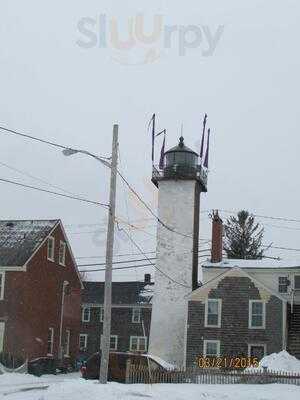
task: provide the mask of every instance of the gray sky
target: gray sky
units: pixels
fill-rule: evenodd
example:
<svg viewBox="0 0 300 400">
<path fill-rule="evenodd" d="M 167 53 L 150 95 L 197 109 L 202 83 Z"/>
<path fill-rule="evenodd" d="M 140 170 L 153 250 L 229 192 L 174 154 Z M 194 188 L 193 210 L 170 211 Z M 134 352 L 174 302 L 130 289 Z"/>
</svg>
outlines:
<svg viewBox="0 0 300 400">
<path fill-rule="evenodd" d="M 120 168 L 132 184 L 154 208 L 157 189 L 151 184 L 150 138 L 146 128 L 153 111 L 158 114 L 158 128 L 168 128 L 167 148 L 177 143 L 182 122 L 187 145 L 198 150 L 203 115 L 206 111 L 212 132 L 211 143 L 209 189 L 201 198 L 201 210 L 216 208 L 228 210 L 247 209 L 258 214 L 300 219 L 300 191 L 297 184 L 300 137 L 298 131 L 299 61 L 298 40 L 300 32 L 299 20 L 300 4 L 296 0 L 204 1 L 175 2 L 170 0 L 134 1 L 51 1 L 46 2 L 3 0 L 0 5 L 0 117 L 1 125 L 64 144 L 86 149 L 102 155 L 110 155 L 112 123 L 120 123 Z M 88 198 L 108 202 L 108 171 L 92 159 L 78 156 L 67 158 L 55 149 L 1 132 L 0 162 L 25 171 L 74 193 L 82 194 Z M 1 218 L 61 218 L 66 227 L 76 257 L 104 255 L 106 210 L 98 207 L 1 184 Z M 117 214 L 137 224 L 148 232 L 131 232 L 144 251 L 155 250 L 155 222 L 144 208 L 136 203 L 123 186 L 119 185 Z M 110 20 L 114 20 L 122 41 L 128 38 L 127 20 L 132 17 L 135 28 L 137 14 L 144 15 L 144 34 L 152 32 L 154 15 L 162 15 L 162 29 L 157 40 L 148 45 L 137 40 L 129 50 L 118 50 L 110 38 Z M 265 243 L 299 248 L 300 223 L 262 220 L 265 224 Z M 86 17 L 99 21 L 99 15 L 106 15 L 106 48 L 99 37 L 104 25 L 88 26 L 93 35 L 97 34 L 95 46 L 88 48 L 79 47 L 78 41 L 90 42 L 88 36 L 79 32 L 77 23 Z M 0 165 L 0 177 L 48 188 L 42 184 Z M 118 233 L 116 253 L 137 252 L 124 239 L 124 235 Z M 200 238 L 210 238 L 210 227 L 207 213 L 202 213 Z M 211 55 L 205 55 L 209 47 L 208 38 L 219 30 L 221 34 Z M 287 259 L 296 258 L 298 253 L 272 250 L 269 255 L 280 255 Z M 178 26 L 167 49 L 164 45 L 168 30 L 174 25 Z M 136 276 L 127 272 L 114 273 L 115 280 Z"/>
</svg>

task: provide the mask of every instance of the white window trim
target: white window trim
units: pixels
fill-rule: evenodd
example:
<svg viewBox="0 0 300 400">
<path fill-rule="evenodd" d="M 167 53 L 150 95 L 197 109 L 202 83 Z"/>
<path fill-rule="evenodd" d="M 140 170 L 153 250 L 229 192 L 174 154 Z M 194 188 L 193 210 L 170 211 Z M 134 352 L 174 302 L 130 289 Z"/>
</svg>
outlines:
<svg viewBox="0 0 300 400">
<path fill-rule="evenodd" d="M 221 328 L 221 322 L 222 304 L 222 299 L 207 298 L 205 305 L 205 327 L 220 328 Z M 208 322 L 208 302 L 210 301 L 219 303 L 218 304 L 218 320 L 217 325 L 209 325 Z"/>
<path fill-rule="evenodd" d="M 115 346 L 113 347 L 112 348 L 110 344 L 110 346 L 109 350 L 117 350 L 118 346 L 118 335 L 112 335 L 111 334 L 110 339 L 113 338 L 115 338 Z M 103 336 L 101 333 L 100 342 L 100 350 L 102 347 L 102 340 Z M 111 344 L 111 342 L 109 343 Z"/>
<path fill-rule="evenodd" d="M 49 236 L 48 238 L 47 245 L 47 260 L 51 261 L 52 262 L 56 261 L 55 260 L 55 238 L 53 236 Z M 52 241 L 53 245 L 53 252 L 52 257 L 49 257 L 49 242 Z"/>
<path fill-rule="evenodd" d="M 249 315 L 248 328 L 251 329 L 265 329 L 266 321 L 266 304 L 264 301 L 260 300 L 249 300 Z M 263 304 L 263 310 L 262 319 L 263 325 L 258 327 L 256 326 L 252 326 L 252 304 L 256 302 L 259 302 Z"/>
<path fill-rule="evenodd" d="M 65 261 L 66 257 L 66 243 L 64 241 L 60 240 L 59 253 L 59 265 L 64 266 L 66 265 Z M 63 260 L 61 263 L 60 256 L 61 246 L 63 246 Z"/>
<path fill-rule="evenodd" d="M 293 279 L 293 289 L 296 290 L 300 290 L 300 288 L 296 289 L 295 286 L 295 278 L 296 276 L 300 276 L 300 274 L 294 274 Z"/>
<path fill-rule="evenodd" d="M 288 282 L 288 275 L 279 275 L 278 278 L 278 293 L 283 294 L 283 295 L 288 293 L 288 285 L 289 287 L 288 283 L 286 286 L 286 290 L 287 291 L 283 292 L 279 290 L 280 286 L 285 286 L 284 284 L 280 284 L 280 278 L 284 278 L 287 279 Z"/>
<path fill-rule="evenodd" d="M 49 327 L 48 329 L 47 336 L 48 334 L 49 336 L 49 331 L 51 331 L 51 353 L 47 352 L 47 356 L 51 356 L 53 355 L 54 341 L 54 329 L 53 327 Z M 48 342 L 48 335 L 47 337 L 47 351 L 48 349 L 49 340 Z"/>
<path fill-rule="evenodd" d="M 90 307 L 83 307 L 82 310 L 82 322 L 90 322 L 91 311 Z M 85 314 L 85 310 L 88 309 L 88 319 L 84 319 Z"/>
<path fill-rule="evenodd" d="M 0 321 L 0 334 L 2 330 L 3 335 L 1 336 L 0 337 L 0 353 L 3 352 L 4 348 L 4 344 L 5 332 L 5 321 Z M 2 328 L 3 326 L 3 330 Z"/>
<path fill-rule="evenodd" d="M 0 272 L 1 280 L 0 295 L 0 300 L 4 300 L 4 296 L 5 280 L 5 272 Z"/>
<path fill-rule="evenodd" d="M 130 336 L 130 351 L 138 351 L 136 352 L 144 351 L 142 352 L 147 351 L 147 337 L 145 336 Z M 140 349 L 140 339 L 144 339 L 145 341 L 145 349 L 141 350 Z M 137 349 L 135 350 L 132 349 L 132 341 L 135 339 L 137 339 Z"/>
<path fill-rule="evenodd" d="M 100 314 L 99 319 L 100 317 L 100 322 L 103 322 L 104 320 L 104 307 L 100 307 Z"/>
<path fill-rule="evenodd" d="M 141 321 L 141 309 L 136 307 L 135 307 L 133 308 L 132 309 L 132 323 L 140 323 Z M 135 312 L 136 311 L 138 311 L 138 320 L 136 321 L 134 320 Z"/>
<path fill-rule="evenodd" d="M 249 358 L 251 353 L 251 349 L 252 345 L 253 347 L 260 346 L 264 348 L 264 356 L 268 355 L 267 354 L 267 347 L 266 343 L 249 343 L 248 346 L 248 356 Z"/>
<path fill-rule="evenodd" d="M 79 337 L 79 349 L 82 350 L 86 349 L 87 348 L 88 334 L 80 334 Z M 80 341 L 81 337 L 84 337 L 84 347 L 80 347 Z"/>
<path fill-rule="evenodd" d="M 206 357 L 207 355 L 207 344 L 210 343 L 216 343 L 217 345 L 217 352 L 216 357 L 220 357 L 220 340 L 204 340 L 203 343 L 203 356 Z"/>
<path fill-rule="evenodd" d="M 66 343 L 65 356 L 68 357 L 70 356 L 70 341 L 71 333 L 70 329 L 66 329 Z"/>
<path fill-rule="evenodd" d="M 113 347 L 112 348 L 110 344 L 110 350 L 117 350 L 118 346 L 118 335 L 111 335 L 111 338 L 115 338 L 115 346 Z"/>
</svg>

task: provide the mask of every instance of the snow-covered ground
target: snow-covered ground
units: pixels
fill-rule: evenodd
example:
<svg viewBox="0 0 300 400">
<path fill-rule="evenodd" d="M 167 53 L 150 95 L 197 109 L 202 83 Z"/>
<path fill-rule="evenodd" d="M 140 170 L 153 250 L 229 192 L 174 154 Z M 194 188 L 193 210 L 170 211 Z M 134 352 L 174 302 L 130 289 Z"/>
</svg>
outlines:
<svg viewBox="0 0 300 400">
<path fill-rule="evenodd" d="M 159 400 L 231 400 L 235 399 L 244 400 L 281 400 L 284 398 L 288 400 L 299 400 L 300 396 L 300 386 L 274 384 L 268 385 L 205 385 L 183 384 L 156 384 L 151 386 L 142 384 L 129 385 L 114 383 L 110 383 L 106 385 L 101 385 L 96 381 L 85 381 L 77 374 L 60 375 L 56 376 L 49 375 L 37 378 L 30 375 L 14 374 L 8 374 L 0 375 L 0 399 L 15 400 L 100 400 L 136 400 L 140 398 Z"/>
</svg>

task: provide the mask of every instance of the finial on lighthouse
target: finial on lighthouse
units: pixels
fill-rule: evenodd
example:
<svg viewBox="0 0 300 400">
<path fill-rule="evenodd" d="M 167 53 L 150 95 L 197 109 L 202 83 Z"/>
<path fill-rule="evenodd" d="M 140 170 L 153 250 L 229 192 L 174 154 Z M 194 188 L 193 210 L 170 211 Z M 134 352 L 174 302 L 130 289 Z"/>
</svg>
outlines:
<svg viewBox="0 0 300 400">
<path fill-rule="evenodd" d="M 184 138 L 182 135 L 179 139 L 179 147 L 183 147 L 184 145 Z"/>
</svg>

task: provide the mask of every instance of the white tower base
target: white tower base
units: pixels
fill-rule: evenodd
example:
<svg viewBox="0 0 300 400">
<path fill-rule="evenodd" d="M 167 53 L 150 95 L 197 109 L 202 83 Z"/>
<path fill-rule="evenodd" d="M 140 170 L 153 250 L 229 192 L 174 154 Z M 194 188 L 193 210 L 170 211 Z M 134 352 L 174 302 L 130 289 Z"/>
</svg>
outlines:
<svg viewBox="0 0 300 400">
<path fill-rule="evenodd" d="M 196 180 L 161 180 L 159 184 L 158 207 L 158 218 L 171 229 L 171 231 L 158 222 L 157 239 L 157 258 L 155 276 L 155 281 L 150 334 L 149 353 L 157 356 L 170 363 L 180 366 L 185 366 L 185 352 L 186 342 L 185 338 L 187 318 L 187 295 L 192 291 L 193 281 L 197 275 L 194 270 L 197 266 L 195 259 L 198 255 L 199 213 L 199 199 L 200 195 L 199 184 Z"/>
</svg>

